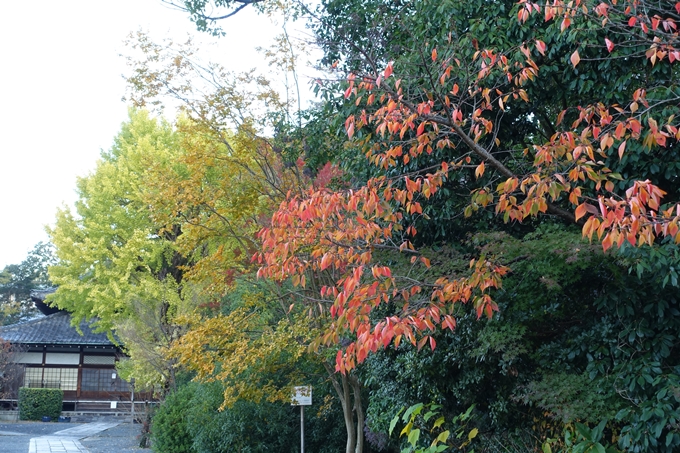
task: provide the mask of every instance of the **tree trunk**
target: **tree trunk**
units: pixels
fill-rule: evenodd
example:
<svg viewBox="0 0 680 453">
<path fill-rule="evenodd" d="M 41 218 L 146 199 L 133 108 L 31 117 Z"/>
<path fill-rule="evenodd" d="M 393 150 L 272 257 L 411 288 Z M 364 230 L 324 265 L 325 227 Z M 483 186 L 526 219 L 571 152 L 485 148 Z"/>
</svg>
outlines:
<svg viewBox="0 0 680 453">
<path fill-rule="evenodd" d="M 354 396 L 354 407 L 357 416 L 356 431 L 356 453 L 363 453 L 364 441 L 364 434 L 363 430 L 364 424 L 364 416 L 361 397 L 361 384 L 355 376 L 350 376 L 350 384 L 351 384 Z"/>
<path fill-rule="evenodd" d="M 360 389 L 360 385 L 357 379 L 348 375 L 338 374 L 334 371 L 330 365 L 324 363 L 332 384 L 339 398 L 341 404 L 347 435 L 347 440 L 345 453 L 363 453 L 363 412 L 360 406 L 357 412 L 362 421 L 362 425 L 355 425 L 354 412 L 357 401 L 361 404 L 360 397 L 360 392 L 357 400 L 356 387 Z M 354 398 L 352 398 L 352 391 L 354 391 Z M 353 382 L 349 382 L 351 378 Z"/>
</svg>

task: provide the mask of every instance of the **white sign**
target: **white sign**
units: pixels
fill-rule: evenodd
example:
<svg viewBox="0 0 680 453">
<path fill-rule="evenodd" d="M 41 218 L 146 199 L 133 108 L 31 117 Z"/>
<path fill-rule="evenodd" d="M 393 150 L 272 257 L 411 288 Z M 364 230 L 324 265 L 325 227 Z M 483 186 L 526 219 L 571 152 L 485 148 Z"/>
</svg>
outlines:
<svg viewBox="0 0 680 453">
<path fill-rule="evenodd" d="M 296 406 L 307 406 L 312 404 L 312 390 L 311 386 L 298 386 L 294 388 L 294 393 L 292 396 L 292 400 L 291 405 Z"/>
</svg>

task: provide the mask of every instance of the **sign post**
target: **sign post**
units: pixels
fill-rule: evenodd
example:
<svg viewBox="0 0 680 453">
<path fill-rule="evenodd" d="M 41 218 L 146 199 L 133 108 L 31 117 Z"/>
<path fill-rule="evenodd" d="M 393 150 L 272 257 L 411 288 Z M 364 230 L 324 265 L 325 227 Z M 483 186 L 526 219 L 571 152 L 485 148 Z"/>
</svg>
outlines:
<svg viewBox="0 0 680 453">
<path fill-rule="evenodd" d="M 135 419 L 135 403 L 134 396 L 135 398 L 134 392 L 135 378 L 131 378 L 129 384 L 131 391 L 131 424 L 134 425 Z"/>
<path fill-rule="evenodd" d="M 300 406 L 301 426 L 301 453 L 304 453 L 304 406 L 312 404 L 312 390 L 311 386 L 298 386 L 294 388 L 294 392 L 292 396 L 292 400 L 291 405 L 296 406 Z"/>
</svg>

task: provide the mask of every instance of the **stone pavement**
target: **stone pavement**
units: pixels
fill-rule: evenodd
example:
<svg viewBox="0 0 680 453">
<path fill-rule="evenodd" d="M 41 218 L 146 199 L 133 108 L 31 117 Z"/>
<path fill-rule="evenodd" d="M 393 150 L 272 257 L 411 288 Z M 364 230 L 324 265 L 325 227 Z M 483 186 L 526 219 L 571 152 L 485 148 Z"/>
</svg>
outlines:
<svg viewBox="0 0 680 453">
<path fill-rule="evenodd" d="M 52 434 L 30 439 L 29 453 L 88 453 L 87 449 L 83 447 L 79 440 L 117 426 L 120 422 L 100 422 L 96 423 L 89 423 L 56 432 Z"/>
</svg>

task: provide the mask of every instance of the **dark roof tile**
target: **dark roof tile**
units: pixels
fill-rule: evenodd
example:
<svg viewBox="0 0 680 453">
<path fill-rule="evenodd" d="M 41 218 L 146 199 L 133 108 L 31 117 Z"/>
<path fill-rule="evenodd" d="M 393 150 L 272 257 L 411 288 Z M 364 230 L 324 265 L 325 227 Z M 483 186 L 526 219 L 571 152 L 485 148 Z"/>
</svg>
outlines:
<svg viewBox="0 0 680 453">
<path fill-rule="evenodd" d="M 25 344 L 49 344 L 72 345 L 113 345 L 105 333 L 93 333 L 88 323 L 84 322 L 79 325 L 83 335 L 79 334 L 75 327 L 71 326 L 71 316 L 65 312 L 57 313 L 16 324 L 0 327 L 0 338 L 12 343 Z"/>
</svg>

